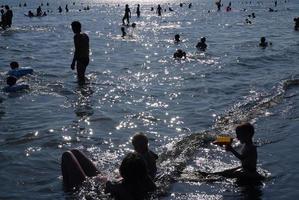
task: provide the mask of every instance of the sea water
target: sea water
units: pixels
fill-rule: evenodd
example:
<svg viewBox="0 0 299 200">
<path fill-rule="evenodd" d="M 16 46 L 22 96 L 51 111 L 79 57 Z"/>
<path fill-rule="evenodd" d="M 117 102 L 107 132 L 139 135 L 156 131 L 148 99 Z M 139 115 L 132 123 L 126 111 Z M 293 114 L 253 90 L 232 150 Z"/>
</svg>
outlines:
<svg viewBox="0 0 299 200">
<path fill-rule="evenodd" d="M 0 199 L 63 199 L 74 198 L 63 192 L 60 165 L 61 153 L 74 147 L 80 149 L 93 159 L 102 173 L 112 178 L 125 154 L 133 149 L 130 140 L 135 131 L 147 132 L 151 149 L 161 155 L 158 165 L 160 173 L 170 172 L 170 176 L 175 176 L 173 165 L 178 162 L 185 174 L 190 175 L 195 171 L 215 172 L 239 165 L 238 160 L 222 148 L 201 141 L 200 135 L 228 134 L 234 137 L 234 127 L 244 120 L 254 124 L 256 131 L 254 139 L 258 147 L 258 167 L 266 171 L 269 177 L 259 188 L 249 189 L 236 185 L 233 180 L 207 181 L 176 178 L 167 185 L 167 193 L 160 199 L 295 199 L 299 195 L 297 170 L 299 166 L 298 147 L 299 112 L 298 108 L 299 70 L 298 66 L 299 50 L 299 32 L 294 31 L 294 17 L 298 17 L 299 3 L 295 0 L 279 1 L 276 8 L 272 0 L 232 1 L 232 12 L 224 11 L 230 1 L 224 0 L 222 10 L 218 12 L 213 0 L 186 1 L 181 8 L 178 1 L 64 1 L 47 1 L 1 0 L 0 4 L 9 4 L 14 13 L 13 26 L 9 29 L 0 31 L 0 88 L 6 87 L 5 78 L 11 61 L 18 61 L 21 66 L 34 68 L 35 73 L 21 80 L 30 85 L 30 91 L 13 94 L 0 93 Z M 70 69 L 74 50 L 73 37 L 70 25 L 73 20 L 79 20 L 90 39 L 90 62 L 86 74 L 90 84 L 78 86 L 75 72 Z M 131 21 L 137 24 L 135 30 L 127 27 L 128 37 L 122 38 L 120 30 L 126 2 L 130 5 L 132 13 Z M 30 10 L 34 11 L 42 3 L 43 12 L 49 10 L 48 16 L 30 18 L 23 16 Z M 194 48 L 201 37 L 206 37 L 208 48 L 204 53 Z M 187 60 L 173 60 L 173 54 L 178 48 L 187 52 Z M 264 49 L 257 46 L 264 35 L 273 45 Z M 160 18 L 150 7 L 156 8 L 159 3 L 166 10 Z M 84 191 L 77 198 L 95 197 L 102 199 L 101 195 L 91 195 Z M 175 34 L 180 34 L 182 42 L 176 45 L 173 41 Z M 136 18 L 136 9 L 138 2 L 141 6 L 141 18 Z M 64 9 L 67 3 L 70 10 L 67 14 Z M 63 13 L 58 13 L 58 6 L 63 7 Z M 256 18 L 248 18 L 254 11 Z M 278 12 L 267 12 L 270 7 Z M 175 11 L 169 13 L 169 6 Z M 252 23 L 245 23 L 247 17 Z M 82 10 L 88 5 L 90 10 Z M 22 7 L 26 1 L 28 7 Z"/>
</svg>

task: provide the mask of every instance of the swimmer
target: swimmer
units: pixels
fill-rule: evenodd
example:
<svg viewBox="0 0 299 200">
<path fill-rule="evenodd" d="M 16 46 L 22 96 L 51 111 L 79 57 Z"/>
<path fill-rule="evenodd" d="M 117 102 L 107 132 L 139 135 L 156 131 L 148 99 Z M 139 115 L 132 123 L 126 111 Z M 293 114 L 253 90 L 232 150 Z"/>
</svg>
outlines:
<svg viewBox="0 0 299 200">
<path fill-rule="evenodd" d="M 267 43 L 269 42 L 266 42 L 266 38 L 265 37 L 261 37 L 259 46 L 263 48 L 265 48 L 269 45 L 273 45 L 272 44 L 271 42 Z"/>
<path fill-rule="evenodd" d="M 245 21 L 247 24 L 252 24 L 252 23 L 247 17 Z"/>
<path fill-rule="evenodd" d="M 299 29 L 299 17 L 295 18 L 294 17 L 295 26 L 294 28 L 297 32 Z"/>
<path fill-rule="evenodd" d="M 8 93 L 13 92 L 17 92 L 22 90 L 29 89 L 29 85 L 25 84 L 16 84 L 17 82 L 17 77 L 12 76 L 8 76 L 10 77 L 7 77 L 6 82 L 8 86 L 5 87 L 4 86 L 3 91 Z"/>
<path fill-rule="evenodd" d="M 179 59 L 186 58 L 186 52 L 182 51 L 184 50 L 179 49 L 174 53 L 173 57 L 176 59 Z"/>
<path fill-rule="evenodd" d="M 178 34 L 176 34 L 174 38 L 174 42 L 177 43 L 178 43 L 182 40 L 180 40 L 180 35 Z"/>
<path fill-rule="evenodd" d="M 204 37 L 202 37 L 200 41 L 200 42 L 197 43 L 196 48 L 202 51 L 205 51 L 207 47 L 207 44 L 204 42 L 206 42 L 206 38 Z"/>
<path fill-rule="evenodd" d="M 127 21 L 127 25 L 129 25 L 129 18 L 131 18 L 131 12 L 128 4 L 126 4 L 125 7 L 125 13 L 123 18 L 122 21 L 124 26 L 125 24 L 125 19 Z"/>
<path fill-rule="evenodd" d="M 17 77 L 15 78 L 19 78 L 26 75 L 31 74 L 33 73 L 33 69 L 29 68 L 19 68 L 19 63 L 15 61 L 14 61 L 10 63 L 10 68 L 12 69 L 8 71 L 7 75 Z"/>
<path fill-rule="evenodd" d="M 13 13 L 11 9 L 10 9 L 8 5 L 5 5 L 5 9 L 6 11 L 4 15 L 5 15 L 6 21 L 8 27 L 11 27 L 12 23 Z"/>
<path fill-rule="evenodd" d="M 148 144 L 148 140 L 147 136 L 143 133 L 139 132 L 134 135 L 132 139 L 132 143 L 134 147 L 135 152 L 139 154 L 144 160 L 145 161 L 149 176 L 153 179 L 155 178 L 157 172 L 156 161 L 158 159 L 158 155 L 153 152 L 154 151 L 149 150 Z"/>
<path fill-rule="evenodd" d="M 86 67 L 88 66 L 89 62 L 89 39 L 88 35 L 82 32 L 81 31 L 81 23 L 78 21 L 73 21 L 71 25 L 74 33 L 74 40 L 75 50 L 73 60 L 71 65 L 71 69 L 74 70 L 76 64 L 78 83 L 81 85 L 85 83 L 85 75 Z"/>
</svg>

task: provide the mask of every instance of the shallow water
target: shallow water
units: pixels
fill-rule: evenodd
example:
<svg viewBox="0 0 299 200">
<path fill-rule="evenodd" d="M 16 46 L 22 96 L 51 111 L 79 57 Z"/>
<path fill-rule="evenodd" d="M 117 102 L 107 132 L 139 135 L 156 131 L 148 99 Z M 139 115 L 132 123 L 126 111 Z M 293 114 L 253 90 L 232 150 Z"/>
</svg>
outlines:
<svg viewBox="0 0 299 200">
<path fill-rule="evenodd" d="M 124 154 L 132 149 L 130 138 L 135 131 L 145 131 L 150 139 L 150 147 L 160 154 L 167 152 L 161 159 L 162 171 L 171 167 L 175 161 L 184 166 L 186 173 L 198 170 L 212 172 L 221 170 L 238 164 L 235 158 L 221 149 L 206 143 L 198 143 L 198 138 L 186 137 L 192 134 L 211 133 L 215 134 L 226 133 L 233 135 L 234 126 L 243 120 L 253 122 L 256 128 L 255 140 L 258 145 L 259 167 L 269 172 L 271 178 L 261 187 L 253 191 L 237 186 L 232 181 L 204 182 L 191 182 L 182 180 L 171 184 L 165 199 L 294 199 L 298 194 L 297 183 L 299 179 L 297 171 L 298 165 L 297 146 L 298 133 L 298 85 L 299 71 L 297 61 L 299 54 L 299 33 L 293 30 L 293 18 L 298 16 L 299 4 L 295 0 L 279 1 L 277 12 L 271 13 L 267 11 L 269 7 L 273 7 L 273 1 L 267 0 L 261 4 L 256 1 L 248 2 L 236 1 L 232 2 L 232 12 L 216 12 L 214 2 L 208 0 L 194 1 L 191 10 L 185 5 L 181 8 L 178 1 L 159 2 L 164 7 L 171 6 L 175 12 L 165 12 L 161 18 L 149 10 L 152 6 L 157 7 L 158 1 L 141 3 L 141 18 L 137 19 L 135 13 L 136 4 L 141 2 L 129 2 L 132 12 L 132 22 L 138 23 L 132 37 L 122 39 L 120 30 L 125 1 L 118 6 L 116 1 L 85 1 L 82 5 L 78 1 L 74 7 L 70 1 L 50 2 L 50 6 L 46 7 L 44 2 L 43 9 L 52 10 L 47 17 L 31 19 L 23 16 L 30 9 L 34 10 L 40 2 L 27 1 L 27 7 L 18 7 L 19 1 L 9 1 L 14 12 L 13 28 L 0 32 L 0 85 L 4 87 L 5 74 L 11 61 L 16 60 L 21 66 L 32 67 L 35 71 L 34 75 L 27 77 L 24 81 L 29 83 L 31 88 L 29 92 L 14 94 L 0 93 L 0 199 L 64 199 L 69 197 L 62 190 L 60 166 L 60 157 L 63 151 L 73 148 L 80 148 L 97 162 L 97 166 L 109 177 L 117 168 Z M 79 20 L 90 37 L 91 61 L 86 72 L 91 83 L 82 87 L 77 86 L 75 74 L 70 70 L 73 48 L 73 35 L 69 24 L 74 20 Z M 207 37 L 208 50 L 203 53 L 196 50 L 195 46 L 201 36 Z M 177 48 L 181 48 L 187 52 L 188 59 L 180 61 L 171 58 Z M 264 36 L 274 44 L 264 50 L 258 47 L 260 36 Z M 71 12 L 59 14 L 57 9 L 60 4 L 63 8 L 67 2 Z M 253 12 L 257 15 L 250 25 L 244 23 L 247 15 Z M 173 38 L 178 32 L 184 42 L 178 44 L 173 44 Z M 88 11 L 78 11 L 87 5 L 92 8 Z M 177 145 L 173 144 L 182 139 L 185 143 Z M 249 192 L 259 197 L 248 196 Z M 226 6 L 229 1 L 222 1 Z M 3 5 L 8 1 L 0 1 Z"/>
</svg>

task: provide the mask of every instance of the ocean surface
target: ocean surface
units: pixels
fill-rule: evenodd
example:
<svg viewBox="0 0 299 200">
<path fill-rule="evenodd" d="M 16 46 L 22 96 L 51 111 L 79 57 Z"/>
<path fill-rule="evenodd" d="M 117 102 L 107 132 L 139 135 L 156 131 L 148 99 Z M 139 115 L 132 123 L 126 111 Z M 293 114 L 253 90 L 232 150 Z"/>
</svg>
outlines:
<svg viewBox="0 0 299 200">
<path fill-rule="evenodd" d="M 30 91 L 7 94 L 0 91 L 0 200 L 43 199 L 104 199 L 102 195 L 89 188 L 72 195 L 63 192 L 60 165 L 61 156 L 64 151 L 74 148 L 80 149 L 93 159 L 104 175 L 113 178 L 124 155 L 132 150 L 131 137 L 137 131 L 144 131 L 150 139 L 150 148 L 160 155 L 158 165 L 160 173 L 175 180 L 163 182 L 167 192 L 158 199 L 214 199 L 291 199 L 298 199 L 299 139 L 299 32 L 294 30 L 294 17 L 299 17 L 299 4 L 297 0 L 278 1 L 277 8 L 272 0 L 232 1 L 232 12 L 224 11 L 230 1 L 223 0 L 222 11 L 217 12 L 214 0 L 185 1 L 181 8 L 178 1 L 110 1 L 106 0 L 80 1 L 49 1 L 50 6 L 46 6 L 46 1 L 26 0 L 27 8 L 18 4 L 24 4 L 25 0 L 0 0 L 0 4 L 9 4 L 14 13 L 13 26 L 7 30 L 0 30 L 0 88 L 6 87 L 5 78 L 11 61 L 18 61 L 20 66 L 34 68 L 34 74 L 21 80 L 30 85 Z M 222 148 L 210 144 L 211 137 L 225 133 L 235 137 L 234 127 L 243 121 L 248 121 L 254 124 L 256 131 L 254 140 L 258 147 L 258 167 L 267 174 L 268 178 L 261 186 L 250 188 L 238 186 L 233 180 L 206 180 L 191 178 L 194 171 L 215 172 L 236 166 L 240 163 L 234 156 Z M 74 48 L 72 31 L 69 24 L 78 19 L 82 24 L 82 29 L 90 36 L 90 63 L 87 69 L 88 85 L 78 86 L 75 72 L 70 69 Z M 130 5 L 132 13 L 131 21 L 137 24 L 135 30 L 127 27 L 128 36 L 122 39 L 120 30 L 126 2 Z M 30 9 L 34 12 L 42 2 L 44 11 L 49 10 L 48 16 L 29 18 L 24 16 Z M 206 37 L 208 48 L 204 53 L 194 48 L 201 37 Z M 187 52 L 187 60 L 173 60 L 173 54 L 179 48 Z M 262 35 L 273 44 L 264 49 L 257 46 Z M 159 4 L 167 10 L 160 17 L 150 8 Z M 136 18 L 136 6 L 141 3 L 141 18 Z M 175 34 L 180 34 L 182 42 L 175 44 L 173 40 Z M 183 170 L 184 177 L 176 175 L 178 169 Z M 63 8 L 68 4 L 70 10 L 67 14 Z M 253 12 L 256 16 L 255 20 L 247 16 Z M 62 6 L 63 12 L 58 14 L 58 6 Z M 270 7 L 278 12 L 267 12 Z M 245 23 L 247 17 L 252 23 Z M 82 10 L 88 5 L 90 10 Z M 170 13 L 169 6 L 175 11 Z"/>
</svg>

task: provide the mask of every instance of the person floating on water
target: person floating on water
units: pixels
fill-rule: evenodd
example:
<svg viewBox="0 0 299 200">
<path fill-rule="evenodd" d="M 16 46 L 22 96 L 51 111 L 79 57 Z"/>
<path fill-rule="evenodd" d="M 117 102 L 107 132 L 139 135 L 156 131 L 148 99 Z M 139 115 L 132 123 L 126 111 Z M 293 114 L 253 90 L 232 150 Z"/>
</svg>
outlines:
<svg viewBox="0 0 299 200">
<path fill-rule="evenodd" d="M 269 45 L 273 45 L 272 44 L 271 42 L 267 43 L 269 42 L 266 42 L 266 38 L 265 37 L 261 37 L 259 45 L 260 47 L 265 48 Z"/>
<path fill-rule="evenodd" d="M 160 5 L 161 4 L 158 4 L 157 11 L 158 16 L 161 16 L 162 14 L 162 9 Z"/>
<path fill-rule="evenodd" d="M 137 9 L 136 13 L 138 18 L 139 18 L 141 13 L 140 10 L 140 4 L 137 5 Z"/>
<path fill-rule="evenodd" d="M 205 36 L 204 38 L 203 36 L 200 41 L 200 42 L 197 43 L 196 48 L 202 51 L 205 51 L 207 47 L 206 40 Z"/>
<path fill-rule="evenodd" d="M 297 32 L 299 29 L 299 17 L 295 18 L 294 17 L 295 26 L 294 28 Z"/>
<path fill-rule="evenodd" d="M 5 92 L 9 93 L 21 91 L 28 89 L 29 89 L 29 85 L 25 84 L 16 84 L 17 82 L 17 77 L 12 76 L 8 76 L 10 77 L 7 77 L 6 82 L 8 86 L 4 87 L 3 90 Z"/>
<path fill-rule="evenodd" d="M 126 4 L 125 7 L 125 13 L 123 18 L 122 21 L 124 26 L 125 24 L 125 19 L 127 21 L 127 25 L 129 25 L 130 21 L 129 22 L 129 18 L 131 18 L 131 12 L 128 4 Z"/>
<path fill-rule="evenodd" d="M 14 61 L 10 63 L 10 68 L 12 69 L 8 71 L 7 75 L 16 77 L 17 78 L 21 78 L 23 76 L 30 74 L 31 74 L 35 71 L 31 68 L 27 68 L 29 67 L 25 68 L 25 67 L 19 68 L 19 63 L 15 61 Z"/>
<path fill-rule="evenodd" d="M 185 53 L 182 49 L 178 49 L 174 54 L 173 56 L 175 59 L 179 59 L 186 58 L 186 51 Z"/>
<path fill-rule="evenodd" d="M 74 40 L 75 50 L 73 60 L 71 65 L 71 69 L 74 70 L 76 64 L 78 82 L 80 85 L 85 84 L 85 75 L 86 67 L 88 66 L 89 62 L 89 39 L 88 35 L 82 32 L 81 31 L 81 23 L 78 21 L 73 21 L 71 25 L 74 33 Z"/>
<path fill-rule="evenodd" d="M 146 135 L 143 133 L 139 132 L 135 134 L 132 139 L 132 143 L 134 147 L 135 152 L 140 155 L 143 159 L 145 161 L 148 173 L 152 180 L 155 178 L 157 171 L 156 160 L 158 159 L 158 155 L 149 149 L 148 144 L 148 139 Z"/>
</svg>

